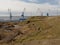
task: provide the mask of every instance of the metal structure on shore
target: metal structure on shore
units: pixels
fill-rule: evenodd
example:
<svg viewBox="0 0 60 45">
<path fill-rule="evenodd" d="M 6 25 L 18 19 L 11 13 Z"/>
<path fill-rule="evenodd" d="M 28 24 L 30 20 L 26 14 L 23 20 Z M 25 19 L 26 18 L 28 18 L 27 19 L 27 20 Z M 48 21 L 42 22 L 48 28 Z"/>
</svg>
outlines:
<svg viewBox="0 0 60 45">
<path fill-rule="evenodd" d="M 21 18 L 18 20 L 22 21 L 26 20 L 25 17 L 25 12 L 26 8 L 24 8 L 22 14 L 21 13 Z"/>
<path fill-rule="evenodd" d="M 10 21 L 12 21 L 12 16 L 11 9 L 8 9 L 8 10 L 10 17 Z"/>
</svg>

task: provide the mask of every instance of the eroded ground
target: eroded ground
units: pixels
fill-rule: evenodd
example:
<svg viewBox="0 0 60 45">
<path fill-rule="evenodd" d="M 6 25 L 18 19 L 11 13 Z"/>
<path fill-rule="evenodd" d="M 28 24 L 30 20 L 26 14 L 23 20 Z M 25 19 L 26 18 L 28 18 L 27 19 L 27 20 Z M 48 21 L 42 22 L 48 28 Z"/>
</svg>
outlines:
<svg viewBox="0 0 60 45">
<path fill-rule="evenodd" d="M 60 45 L 60 16 L 52 17 L 46 17 L 48 16 L 44 17 L 40 17 L 36 16 L 38 17 L 31 17 L 28 19 L 22 22 L 0 22 L 0 45 Z"/>
</svg>

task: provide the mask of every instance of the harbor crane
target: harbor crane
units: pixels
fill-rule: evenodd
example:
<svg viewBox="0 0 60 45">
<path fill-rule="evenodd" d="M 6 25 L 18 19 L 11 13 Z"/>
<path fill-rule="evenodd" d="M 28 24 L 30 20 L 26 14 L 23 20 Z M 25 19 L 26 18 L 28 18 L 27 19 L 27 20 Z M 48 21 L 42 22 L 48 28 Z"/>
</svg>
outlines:
<svg viewBox="0 0 60 45">
<path fill-rule="evenodd" d="M 10 21 L 12 21 L 12 16 L 11 9 L 8 9 L 8 10 L 10 17 Z"/>
</svg>

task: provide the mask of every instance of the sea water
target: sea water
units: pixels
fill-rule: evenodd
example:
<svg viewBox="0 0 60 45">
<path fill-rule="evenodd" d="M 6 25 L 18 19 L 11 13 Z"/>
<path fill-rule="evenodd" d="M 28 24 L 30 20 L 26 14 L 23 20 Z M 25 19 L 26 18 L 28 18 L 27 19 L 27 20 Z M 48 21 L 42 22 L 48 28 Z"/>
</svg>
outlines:
<svg viewBox="0 0 60 45">
<path fill-rule="evenodd" d="M 10 17 L 11 16 L 0 16 L 0 22 L 10 21 Z M 20 18 L 24 18 L 20 16 L 12 16 L 12 19 L 11 20 L 14 21 L 19 21 Z M 26 19 L 30 16 L 24 16 L 25 20 Z"/>
</svg>

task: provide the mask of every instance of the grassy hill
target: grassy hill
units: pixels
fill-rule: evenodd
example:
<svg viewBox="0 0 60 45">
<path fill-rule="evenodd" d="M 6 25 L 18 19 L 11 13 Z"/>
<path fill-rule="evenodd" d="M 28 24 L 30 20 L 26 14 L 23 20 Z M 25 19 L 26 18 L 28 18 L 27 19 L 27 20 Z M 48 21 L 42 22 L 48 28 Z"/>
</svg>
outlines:
<svg viewBox="0 0 60 45">
<path fill-rule="evenodd" d="M 8 24 L 15 26 L 14 25 L 16 25 L 19 27 L 15 28 L 14 26 L 14 29 L 12 27 L 12 31 L 13 30 L 15 30 L 11 33 L 15 32 L 15 33 L 11 35 L 13 35 L 17 33 L 17 30 L 20 34 L 16 36 L 13 37 L 15 38 L 11 38 L 13 39 L 8 43 L 4 43 L 0 45 L 2 45 L 6 44 L 7 45 L 60 45 L 59 41 L 60 43 L 60 16 L 51 16 L 53 17 L 49 16 L 51 17 L 43 16 L 40 17 L 38 16 L 34 17 L 31 17 L 28 19 L 22 22 L 18 22 L 16 23 L 12 22 Z M 24 34 L 21 34 L 22 32 Z M 10 34 L 9 32 L 8 34 Z M 4 22 L 4 24 L 5 24 L 5 23 Z M 7 23 L 6 22 L 6 24 L 7 24 Z"/>
</svg>

